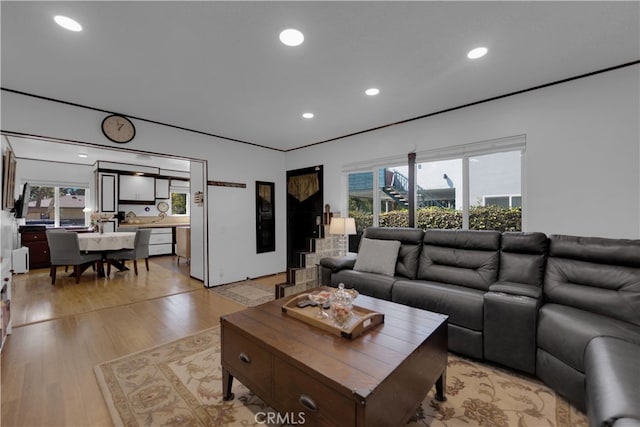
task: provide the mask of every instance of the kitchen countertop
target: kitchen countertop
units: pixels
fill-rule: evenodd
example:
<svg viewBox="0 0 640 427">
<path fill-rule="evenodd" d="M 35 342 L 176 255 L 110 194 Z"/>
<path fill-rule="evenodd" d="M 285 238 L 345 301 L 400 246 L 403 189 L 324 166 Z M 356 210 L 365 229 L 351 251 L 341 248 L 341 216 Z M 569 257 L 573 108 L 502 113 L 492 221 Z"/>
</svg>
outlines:
<svg viewBox="0 0 640 427">
<path fill-rule="evenodd" d="M 122 223 L 118 226 L 121 228 L 160 228 L 181 227 L 188 227 L 191 225 L 188 223 Z"/>
</svg>

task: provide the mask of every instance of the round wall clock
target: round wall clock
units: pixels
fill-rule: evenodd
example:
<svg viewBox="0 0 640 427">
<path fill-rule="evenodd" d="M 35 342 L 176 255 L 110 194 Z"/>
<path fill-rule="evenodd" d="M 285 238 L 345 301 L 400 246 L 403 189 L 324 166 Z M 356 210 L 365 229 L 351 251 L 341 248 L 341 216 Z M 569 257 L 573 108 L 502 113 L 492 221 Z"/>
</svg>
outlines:
<svg viewBox="0 0 640 427">
<path fill-rule="evenodd" d="M 169 204 L 163 201 L 157 204 L 157 208 L 160 212 L 164 213 L 168 211 L 169 209 Z"/>
<path fill-rule="evenodd" d="M 165 213 L 169 210 L 169 206 L 167 202 L 162 201 L 157 204 L 157 209 L 160 211 L 159 216 L 162 218 L 166 217 L 167 214 Z"/>
<path fill-rule="evenodd" d="M 131 141 L 135 136 L 136 132 L 135 127 L 129 119 L 121 115 L 114 114 L 106 117 L 102 122 L 102 130 L 105 136 L 110 140 L 117 143 L 126 143 Z"/>
</svg>

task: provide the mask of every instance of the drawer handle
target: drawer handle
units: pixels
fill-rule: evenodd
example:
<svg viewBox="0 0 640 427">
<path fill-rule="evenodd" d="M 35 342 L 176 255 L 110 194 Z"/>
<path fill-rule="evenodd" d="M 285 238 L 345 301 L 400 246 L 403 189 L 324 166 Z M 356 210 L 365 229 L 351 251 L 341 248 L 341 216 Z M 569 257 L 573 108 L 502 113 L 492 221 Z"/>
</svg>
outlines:
<svg viewBox="0 0 640 427">
<path fill-rule="evenodd" d="M 303 394 L 304 395 L 300 395 L 299 399 L 299 403 L 307 409 L 311 411 L 312 412 L 317 412 L 317 406 L 314 400 L 308 396 Z"/>
<path fill-rule="evenodd" d="M 251 359 L 250 358 L 246 353 L 242 352 L 239 355 L 239 359 L 244 363 L 249 364 L 251 363 Z"/>
</svg>

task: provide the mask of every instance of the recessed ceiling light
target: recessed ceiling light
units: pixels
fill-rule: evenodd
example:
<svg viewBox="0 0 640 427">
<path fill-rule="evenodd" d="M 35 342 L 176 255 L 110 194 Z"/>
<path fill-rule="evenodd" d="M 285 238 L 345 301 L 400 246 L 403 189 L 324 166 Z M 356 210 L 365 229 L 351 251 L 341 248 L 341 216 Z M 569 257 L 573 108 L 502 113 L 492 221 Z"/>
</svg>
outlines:
<svg viewBox="0 0 640 427">
<path fill-rule="evenodd" d="M 286 29 L 281 32 L 279 37 L 281 42 L 286 45 L 294 47 L 302 44 L 304 40 L 304 35 L 299 30 L 293 29 Z"/>
<path fill-rule="evenodd" d="M 302 117 L 306 119 L 310 119 L 314 117 L 314 114 L 309 112 L 305 113 L 304 114 L 303 112 Z"/>
<path fill-rule="evenodd" d="M 485 47 L 478 47 L 468 52 L 467 57 L 470 59 L 477 59 L 483 57 L 488 51 L 489 50 Z"/>
<path fill-rule="evenodd" d="M 54 17 L 55 22 L 62 27 L 66 29 L 71 31 L 78 32 L 82 30 L 82 26 L 76 21 L 68 17 L 60 15 L 58 15 Z"/>
<path fill-rule="evenodd" d="M 77 154 L 77 156 L 81 158 L 88 158 L 88 154 L 86 153 L 81 153 L 83 152 Z"/>
<path fill-rule="evenodd" d="M 367 95 L 370 96 L 374 96 L 379 94 L 380 92 L 380 90 L 376 88 L 370 88 L 365 91 L 366 96 Z"/>
</svg>

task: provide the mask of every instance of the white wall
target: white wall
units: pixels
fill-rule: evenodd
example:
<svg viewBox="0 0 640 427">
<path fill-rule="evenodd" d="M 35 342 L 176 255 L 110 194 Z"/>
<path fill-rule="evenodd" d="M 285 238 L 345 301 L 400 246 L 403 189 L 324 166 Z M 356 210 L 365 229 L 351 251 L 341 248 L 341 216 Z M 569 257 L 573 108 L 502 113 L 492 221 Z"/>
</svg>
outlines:
<svg viewBox="0 0 640 427">
<path fill-rule="evenodd" d="M 207 184 L 205 166 L 204 162 L 194 161 L 190 161 L 190 177 L 189 190 L 193 196 L 189 198 L 190 208 L 190 252 L 191 256 L 190 269 L 190 276 L 209 284 L 209 257 L 207 241 L 207 221 L 205 221 L 207 214 L 206 204 L 196 199 L 195 194 L 200 193 L 205 194 L 207 189 Z M 194 258 L 193 254 L 204 254 L 204 256 Z"/>
<path fill-rule="evenodd" d="M 10 271 L 12 267 L 12 250 L 18 247 L 17 230 L 17 223 L 14 214 L 10 213 L 10 209 L 2 209 L 0 205 L 0 278 L 3 280 L 11 276 Z M 3 156 L 8 149 L 8 145 L 5 138 L 0 138 L 0 154 Z M 4 176 L 4 164 L 0 161 L 0 176 Z M 15 185 L 19 190 L 19 184 Z"/>
<path fill-rule="evenodd" d="M 163 154 L 173 154 L 207 161 L 208 180 L 246 183 L 245 189 L 208 186 L 205 196 L 208 201 L 209 284 L 213 285 L 280 272 L 286 270 L 285 207 L 285 155 L 281 152 L 233 142 L 163 126 L 134 120 L 137 129 L 136 138 L 125 148 Z M 112 147 L 123 147 L 107 141 L 100 131 L 100 124 L 106 114 L 99 112 L 12 93 L 2 92 L 2 130 L 86 142 Z M 256 255 L 255 242 L 255 180 L 276 182 L 276 194 L 276 252 Z"/>
<path fill-rule="evenodd" d="M 247 188 L 208 186 L 209 248 L 213 265 L 210 271 L 210 282 L 215 284 L 226 283 L 242 279 L 286 271 L 286 200 L 285 185 L 286 173 L 283 153 L 256 148 L 242 144 L 228 143 L 234 149 L 227 149 L 209 159 L 208 168 L 210 180 L 245 183 Z M 276 220 L 276 252 L 256 254 L 255 181 L 275 182 Z"/>
<path fill-rule="evenodd" d="M 17 231 L 18 229 L 15 217 L 8 209 L 3 209 L 0 205 L 0 280 L 8 285 L 7 294 L 8 299 L 12 299 L 12 268 L 14 267 L 12 263 L 12 250 L 18 247 Z M 8 149 L 8 145 L 5 138 L 0 138 L 0 155 L 4 155 Z M 9 321 L 6 332 L 11 334 L 12 328 L 11 316 L 9 316 Z M 0 176 L 4 177 L 4 162 L 0 162 Z"/>
<path fill-rule="evenodd" d="M 526 135 L 525 175 L 523 185 L 523 228 L 527 231 L 622 238 L 640 238 L 640 175 L 639 168 L 640 66 L 636 65 L 617 70 L 431 117 L 287 153 L 286 168 L 290 170 L 316 164 L 324 164 L 325 187 L 324 200 L 336 211 L 345 211 L 347 198 L 342 171 L 344 164 L 406 154 L 410 152 L 452 146 L 522 134 Z"/>
</svg>

